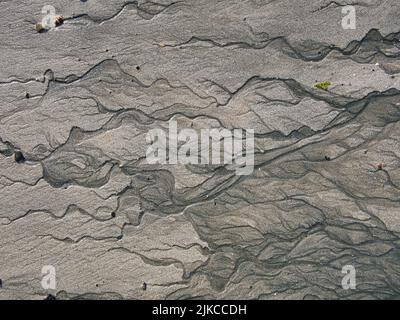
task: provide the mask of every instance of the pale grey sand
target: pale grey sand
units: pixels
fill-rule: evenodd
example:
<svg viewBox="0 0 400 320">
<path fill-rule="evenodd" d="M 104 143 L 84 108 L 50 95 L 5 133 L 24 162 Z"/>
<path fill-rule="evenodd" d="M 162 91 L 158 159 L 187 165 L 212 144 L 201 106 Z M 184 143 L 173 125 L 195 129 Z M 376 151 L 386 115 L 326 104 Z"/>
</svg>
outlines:
<svg viewBox="0 0 400 320">
<path fill-rule="evenodd" d="M 398 298 L 400 290 L 400 109 L 399 74 L 400 3 L 396 0 L 356 1 L 356 30 L 342 29 L 343 6 L 352 1 L 306 0 L 185 0 L 129 1 L 117 0 L 25 1 L 0 1 L 0 299 L 41 299 L 51 294 L 58 298 L 165 299 L 205 298 L 254 299 L 371 299 Z M 170 119 L 187 128 L 255 129 L 255 172 L 243 177 L 221 166 L 148 165 L 144 160 L 148 144 L 145 138 L 150 129 L 167 126 Z M 38 33 L 33 26 L 43 19 L 42 6 L 51 4 L 65 23 L 47 32 Z M 348 264 L 356 270 L 356 289 L 344 290 L 342 268 Z M 44 266 L 54 266 L 56 289 L 42 287 Z M 314 87 L 317 82 L 331 82 L 328 92 Z"/>
</svg>

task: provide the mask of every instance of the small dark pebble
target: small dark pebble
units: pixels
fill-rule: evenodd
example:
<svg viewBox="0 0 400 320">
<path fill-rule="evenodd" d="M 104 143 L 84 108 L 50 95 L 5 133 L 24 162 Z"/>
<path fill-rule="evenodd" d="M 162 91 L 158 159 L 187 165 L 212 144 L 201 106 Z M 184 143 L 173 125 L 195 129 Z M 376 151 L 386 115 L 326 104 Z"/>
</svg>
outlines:
<svg viewBox="0 0 400 320">
<path fill-rule="evenodd" d="M 97 287 L 99 287 L 99 284 L 94 285 Z"/>
<path fill-rule="evenodd" d="M 112 218 L 115 218 L 116 217 L 116 213 L 114 212 L 112 212 L 111 215 Z"/>
<path fill-rule="evenodd" d="M 117 236 L 117 240 L 121 240 L 123 237 L 124 236 L 121 235 Z"/>
<path fill-rule="evenodd" d="M 17 151 L 14 154 L 14 158 L 17 163 L 21 163 L 25 161 L 25 158 L 22 153 L 23 152 Z"/>
<path fill-rule="evenodd" d="M 325 160 L 328 161 L 332 160 L 331 159 L 329 156 L 325 156 Z"/>
<path fill-rule="evenodd" d="M 395 79 L 395 76 L 393 75 L 390 77 L 393 79 Z"/>
<path fill-rule="evenodd" d="M 142 286 L 143 291 L 145 291 L 147 288 L 147 284 L 145 281 Z"/>
<path fill-rule="evenodd" d="M 138 70 L 140 70 L 140 66 L 136 66 L 136 70 L 140 71 Z"/>
<path fill-rule="evenodd" d="M 56 297 L 51 294 L 50 294 L 43 300 L 56 300 Z"/>
<path fill-rule="evenodd" d="M 28 100 L 30 98 L 30 94 L 28 93 L 27 92 L 25 96 Z"/>
<path fill-rule="evenodd" d="M 0 279 L 0 290 L 3 286 L 2 279 Z"/>
</svg>

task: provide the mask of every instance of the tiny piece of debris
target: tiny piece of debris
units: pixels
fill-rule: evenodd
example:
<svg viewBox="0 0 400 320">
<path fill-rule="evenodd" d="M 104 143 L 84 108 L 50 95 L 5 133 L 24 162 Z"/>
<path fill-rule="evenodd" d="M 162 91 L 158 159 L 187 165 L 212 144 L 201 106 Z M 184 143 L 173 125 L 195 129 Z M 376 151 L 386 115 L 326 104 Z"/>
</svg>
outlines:
<svg viewBox="0 0 400 320">
<path fill-rule="evenodd" d="M 56 297 L 51 294 L 50 294 L 43 300 L 56 300 Z"/>
<path fill-rule="evenodd" d="M 17 163 L 21 163 L 25 161 L 25 158 L 22 153 L 23 152 L 17 151 L 14 154 L 14 159 Z"/>
<path fill-rule="evenodd" d="M 54 17 L 54 23 L 56 27 L 60 26 L 64 23 L 64 19 L 63 16 L 58 15 Z M 48 29 L 41 23 L 36 23 L 34 27 L 37 32 L 40 33 L 46 32 Z"/>
<path fill-rule="evenodd" d="M 36 23 L 34 29 L 35 27 L 35 29 L 38 33 L 42 33 L 46 31 L 46 30 L 41 23 Z"/>
<path fill-rule="evenodd" d="M 329 156 L 325 156 L 325 160 L 328 161 L 332 160 L 331 159 Z"/>
<path fill-rule="evenodd" d="M 314 87 L 320 89 L 327 91 L 332 84 L 330 83 L 332 82 L 327 81 L 326 82 L 322 82 L 318 83 L 315 84 Z"/>
<path fill-rule="evenodd" d="M 59 15 L 55 17 L 55 23 L 56 27 L 57 27 L 63 24 L 64 22 L 64 18 L 61 16 Z"/>
<path fill-rule="evenodd" d="M 160 42 L 159 45 L 159 46 L 163 48 L 164 46 L 165 48 L 165 43 L 164 42 Z"/>
<path fill-rule="evenodd" d="M 2 279 L 0 279 L 0 290 L 3 286 Z"/>
<path fill-rule="evenodd" d="M 116 213 L 114 212 L 112 212 L 111 215 L 112 218 L 115 218 L 116 217 Z"/>
<path fill-rule="evenodd" d="M 380 170 L 384 170 L 382 169 L 386 166 L 382 163 L 380 163 L 379 165 L 378 163 L 377 169 Z"/>
<path fill-rule="evenodd" d="M 27 92 L 25 96 L 28 100 L 30 98 L 30 94 L 28 93 Z"/>
<path fill-rule="evenodd" d="M 147 283 L 145 281 L 142 286 L 142 290 L 145 291 L 146 291 L 147 287 Z"/>
</svg>

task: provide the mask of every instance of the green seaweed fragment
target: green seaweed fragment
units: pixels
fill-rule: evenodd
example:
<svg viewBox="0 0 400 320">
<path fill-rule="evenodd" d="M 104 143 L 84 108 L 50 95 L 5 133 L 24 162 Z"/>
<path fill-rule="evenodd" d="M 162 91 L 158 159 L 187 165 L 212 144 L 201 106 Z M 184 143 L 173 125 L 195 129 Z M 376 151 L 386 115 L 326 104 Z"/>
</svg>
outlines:
<svg viewBox="0 0 400 320">
<path fill-rule="evenodd" d="M 332 85 L 331 82 L 327 81 L 325 82 L 321 82 L 314 85 L 315 88 L 321 89 L 327 91 L 329 87 L 330 86 Z"/>
</svg>

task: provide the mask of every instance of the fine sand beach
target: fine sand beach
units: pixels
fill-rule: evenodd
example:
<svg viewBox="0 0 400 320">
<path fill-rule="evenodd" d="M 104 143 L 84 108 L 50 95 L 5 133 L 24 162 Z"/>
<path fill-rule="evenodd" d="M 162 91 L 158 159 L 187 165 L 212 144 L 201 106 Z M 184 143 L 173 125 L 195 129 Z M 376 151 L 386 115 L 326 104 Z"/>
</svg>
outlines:
<svg viewBox="0 0 400 320">
<path fill-rule="evenodd" d="M 400 4 L 399 0 L 332 1 L 328 0 L 69 0 L 0 0 L 0 299 L 245 299 L 399 299 L 400 287 Z M 149 151 L 157 134 L 160 148 L 156 154 Z M 235 132 L 250 134 L 235 144 Z M 206 155 L 217 147 L 219 161 Z M 150 156 L 165 156 L 163 161 L 149 161 Z M 241 172 L 240 155 L 248 170 Z M 209 134 L 222 134 L 215 142 Z M 232 134 L 232 140 L 225 139 L 222 133 Z"/>
</svg>

